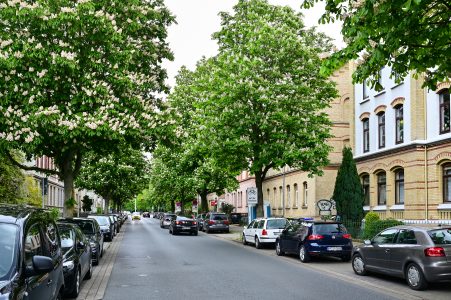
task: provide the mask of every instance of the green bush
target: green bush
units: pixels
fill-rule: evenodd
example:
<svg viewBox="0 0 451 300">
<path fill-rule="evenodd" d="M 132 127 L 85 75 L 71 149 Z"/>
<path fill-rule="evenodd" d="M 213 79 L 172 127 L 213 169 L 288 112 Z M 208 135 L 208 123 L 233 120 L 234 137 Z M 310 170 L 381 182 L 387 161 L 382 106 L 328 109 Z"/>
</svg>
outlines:
<svg viewBox="0 0 451 300">
<path fill-rule="evenodd" d="M 387 228 L 404 224 L 400 221 L 392 219 L 380 220 L 375 219 L 377 220 L 372 219 L 369 223 L 365 223 L 364 236 L 365 239 L 371 239 L 377 234 L 383 230 Z"/>
<path fill-rule="evenodd" d="M 368 224 L 373 222 L 376 221 L 380 220 L 379 214 L 376 213 L 371 211 L 367 213 L 365 217 L 365 224 Z"/>
<path fill-rule="evenodd" d="M 102 212 L 102 208 L 98 206 L 97 208 L 96 206 L 96 212 L 97 214 L 101 214 Z"/>
</svg>

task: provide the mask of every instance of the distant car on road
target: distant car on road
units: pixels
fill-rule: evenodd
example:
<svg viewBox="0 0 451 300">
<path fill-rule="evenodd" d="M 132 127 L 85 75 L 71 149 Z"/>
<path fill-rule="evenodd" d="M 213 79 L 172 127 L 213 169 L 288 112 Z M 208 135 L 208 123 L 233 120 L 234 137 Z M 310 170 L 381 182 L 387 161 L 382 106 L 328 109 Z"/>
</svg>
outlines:
<svg viewBox="0 0 451 300">
<path fill-rule="evenodd" d="M 141 220 L 141 216 L 139 212 L 133 212 L 132 215 L 132 220 Z"/>
<path fill-rule="evenodd" d="M 315 221 L 305 221 L 303 222 L 290 222 L 280 235 L 276 240 L 276 255 L 282 255 L 285 253 L 292 253 L 299 254 L 300 261 L 305 262 L 310 261 L 312 257 L 327 256 L 339 257 L 344 261 L 349 261 L 351 258 L 351 254 L 353 246 L 351 236 L 347 231 L 344 225 L 339 222 Z"/>
<path fill-rule="evenodd" d="M 150 213 L 148 212 L 143 212 L 142 217 L 145 218 L 150 218 Z"/>
<path fill-rule="evenodd" d="M 93 263 L 98 266 L 100 259 L 103 255 L 104 237 L 101 231 L 100 227 L 98 223 L 95 219 L 89 218 L 65 218 L 57 220 L 60 223 L 69 223 L 77 225 L 86 236 L 89 240 L 91 248 L 92 254 Z"/>
<path fill-rule="evenodd" d="M 111 241 L 113 240 L 115 233 L 114 224 L 111 219 L 108 215 L 89 215 L 88 218 L 94 219 L 98 222 L 101 231 L 104 236 L 104 240 Z"/>
<path fill-rule="evenodd" d="M 76 298 L 80 291 L 81 279 L 90 279 L 92 275 L 92 268 L 91 247 L 88 239 L 81 231 L 77 225 L 66 223 L 59 223 L 57 224 L 61 239 L 61 245 L 63 252 L 63 268 L 65 285 L 64 286 L 64 294 L 72 298 Z"/>
<path fill-rule="evenodd" d="M 422 290 L 428 287 L 428 283 L 437 282 L 451 282 L 451 227 L 396 226 L 387 229 L 381 232 L 371 240 L 365 240 L 363 245 L 357 246 L 353 249 L 352 266 L 355 273 L 359 275 L 366 275 L 369 271 L 397 277 L 404 278 L 412 289 L 417 290 Z"/>
<path fill-rule="evenodd" d="M 287 222 L 286 218 L 260 218 L 254 220 L 243 230 L 242 237 L 242 241 L 244 245 L 250 243 L 254 244 L 257 249 L 261 249 L 263 244 L 274 244 L 281 233 L 286 226 Z"/>
<path fill-rule="evenodd" d="M 169 229 L 169 233 L 175 235 L 182 232 L 187 232 L 193 235 L 198 235 L 198 231 L 197 224 L 196 220 L 193 219 L 180 216 L 175 216 L 177 217 L 173 218 L 170 224 Z"/>
<path fill-rule="evenodd" d="M 172 220 L 177 217 L 176 214 L 170 213 L 164 213 L 164 214 L 160 221 L 160 227 L 163 228 L 169 228 L 170 225 Z"/>
<path fill-rule="evenodd" d="M 229 224 L 228 217 L 226 214 L 222 213 L 210 212 L 211 213 L 207 213 L 203 222 L 203 230 L 207 233 L 214 232 L 212 231 L 219 232 L 229 232 Z"/>
<path fill-rule="evenodd" d="M 48 211 L 15 205 L 0 205 L 0 299 L 60 299 L 64 283 L 61 243 L 57 227 Z"/>
<path fill-rule="evenodd" d="M 204 218 L 205 218 L 207 214 L 205 213 L 201 214 L 199 214 L 196 219 L 197 223 L 198 223 L 198 227 L 200 231 L 203 231 L 203 226 Z"/>
</svg>

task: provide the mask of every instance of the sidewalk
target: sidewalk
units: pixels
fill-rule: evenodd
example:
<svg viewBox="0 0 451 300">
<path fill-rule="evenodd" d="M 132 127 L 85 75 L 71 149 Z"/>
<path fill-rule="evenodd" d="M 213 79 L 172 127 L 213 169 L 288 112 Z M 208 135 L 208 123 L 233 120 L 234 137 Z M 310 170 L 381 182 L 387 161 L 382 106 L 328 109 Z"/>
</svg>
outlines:
<svg viewBox="0 0 451 300">
<path fill-rule="evenodd" d="M 211 233 L 211 235 L 227 240 L 232 241 L 239 243 L 241 243 L 242 242 L 241 237 L 244 227 L 243 226 L 235 225 L 229 225 L 229 228 L 230 232 L 228 233 Z"/>
</svg>

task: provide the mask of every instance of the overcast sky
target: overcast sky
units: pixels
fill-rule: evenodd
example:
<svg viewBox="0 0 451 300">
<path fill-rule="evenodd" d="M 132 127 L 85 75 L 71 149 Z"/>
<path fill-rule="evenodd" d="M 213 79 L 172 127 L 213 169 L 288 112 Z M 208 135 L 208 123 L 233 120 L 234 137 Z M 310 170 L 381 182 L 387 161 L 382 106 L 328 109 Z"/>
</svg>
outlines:
<svg viewBox="0 0 451 300">
<path fill-rule="evenodd" d="M 175 83 L 175 78 L 181 66 L 186 65 L 189 69 L 193 69 L 197 61 L 203 56 L 210 57 L 216 54 L 218 48 L 216 42 L 210 38 L 212 34 L 220 29 L 220 20 L 218 13 L 222 11 L 232 12 L 237 0 L 165 0 L 166 5 L 176 17 L 177 23 L 169 28 L 169 35 L 168 40 L 175 57 L 174 61 L 163 64 L 168 69 L 168 83 L 172 88 Z M 301 10 L 304 14 L 304 22 L 308 27 L 317 26 L 319 30 L 325 33 L 335 40 L 335 44 L 340 48 L 344 45 L 340 33 L 341 25 L 337 24 L 318 25 L 318 20 L 324 10 L 322 2 L 320 3 L 310 10 Z M 300 6 L 302 0 L 269 0 L 270 3 L 276 5 L 287 5 L 298 11 L 301 11 Z"/>
</svg>

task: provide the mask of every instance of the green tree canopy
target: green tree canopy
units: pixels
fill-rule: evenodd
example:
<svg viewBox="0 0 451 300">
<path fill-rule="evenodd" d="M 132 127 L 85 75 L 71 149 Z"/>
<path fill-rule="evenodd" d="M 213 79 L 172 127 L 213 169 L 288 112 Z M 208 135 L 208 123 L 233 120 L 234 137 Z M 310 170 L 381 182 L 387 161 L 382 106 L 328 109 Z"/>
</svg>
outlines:
<svg viewBox="0 0 451 300">
<path fill-rule="evenodd" d="M 91 151 L 107 153 L 118 145 L 126 143 L 135 147 L 152 145 L 158 128 L 155 116 L 159 101 L 154 94 L 168 90 L 164 85 L 166 71 L 161 67 L 162 59 L 173 59 L 166 42 L 167 28 L 175 19 L 166 8 L 163 0 L 50 0 L 4 1 L 0 3 L 0 114 L 0 138 L 8 141 L 8 146 L 24 151 L 28 157 L 44 155 L 54 158 L 58 170 L 38 170 L 59 175 L 64 182 L 66 200 L 73 197 L 73 180 L 77 177 L 84 153 Z M 28 169 L 38 169 L 22 166 Z"/>
<path fill-rule="evenodd" d="M 363 217 L 364 192 L 357 171 L 356 165 L 352 153 L 352 149 L 346 146 L 343 150 L 343 158 L 336 179 L 334 191 L 332 198 L 336 201 L 337 214 L 341 216 L 345 220 L 361 220 Z"/>
<path fill-rule="evenodd" d="M 380 69 L 387 65 L 391 67 L 393 78 L 403 78 L 412 70 L 426 74 L 425 85 L 434 90 L 438 82 L 449 80 L 451 76 L 451 4 L 449 0 L 392 0 L 388 1 L 376 0 L 303 0 L 303 8 L 310 8 L 317 2 L 322 1 L 326 2 L 326 11 L 319 21 L 323 23 L 338 20 L 343 21 L 342 33 L 347 46 L 334 54 L 325 62 L 323 69 L 324 73 L 329 74 L 348 61 L 353 60 L 363 54 L 363 62 L 359 64 L 353 76 L 354 82 L 363 82 L 366 78 L 378 90 L 383 89 L 378 82 Z"/>
<path fill-rule="evenodd" d="M 330 122 L 324 110 L 337 94 L 334 84 L 319 72 L 321 61 L 319 55 L 331 49 L 330 39 L 312 29 L 305 28 L 301 15 L 290 8 L 270 5 L 264 0 L 241 0 L 234 8 L 233 14 L 221 13 L 222 28 L 213 35 L 219 45 L 219 54 L 203 66 L 205 75 L 196 83 L 198 96 L 197 120 L 203 129 L 201 139 L 205 140 L 218 161 L 224 161 L 236 167 L 238 171 L 248 169 L 255 175 L 258 192 L 258 214 L 263 216 L 263 202 L 262 183 L 271 167 L 277 169 L 286 165 L 315 174 L 322 174 L 321 167 L 327 165 L 330 148 L 325 142 L 330 136 Z"/>
</svg>

